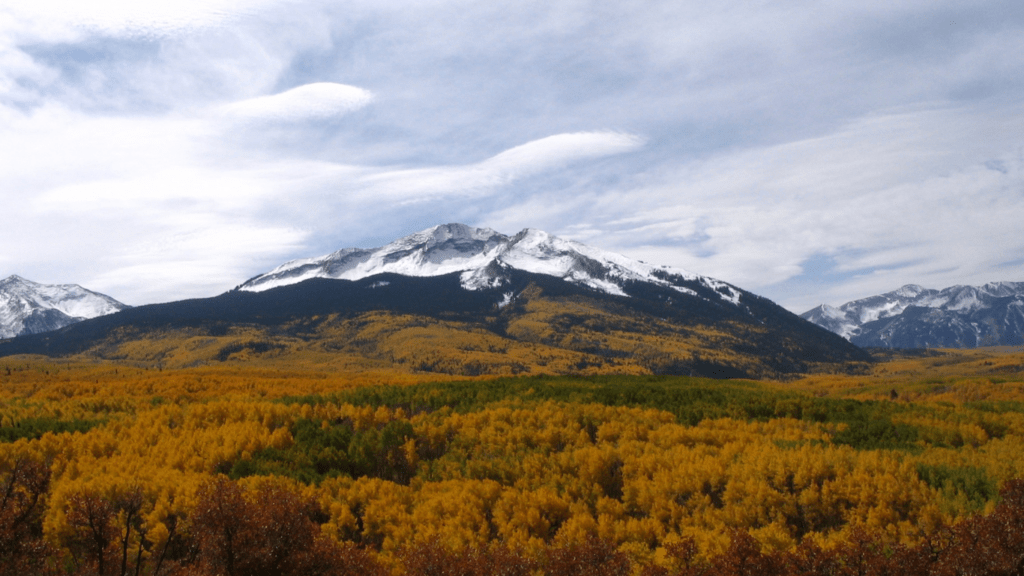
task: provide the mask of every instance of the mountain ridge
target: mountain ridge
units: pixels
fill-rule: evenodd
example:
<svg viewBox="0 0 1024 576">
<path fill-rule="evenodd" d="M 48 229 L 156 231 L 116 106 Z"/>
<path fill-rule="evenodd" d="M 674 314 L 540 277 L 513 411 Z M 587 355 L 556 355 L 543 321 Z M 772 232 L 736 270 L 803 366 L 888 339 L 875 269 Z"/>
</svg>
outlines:
<svg viewBox="0 0 1024 576">
<path fill-rule="evenodd" d="M 1024 282 L 990 282 L 980 286 L 958 285 L 939 290 L 909 284 L 893 291 L 848 302 L 838 307 L 823 304 L 799 315 L 803 318 L 844 337 L 858 346 L 896 348 L 925 348 L 932 347 L 969 348 L 992 345 L 1021 345 L 1024 341 Z"/>
<path fill-rule="evenodd" d="M 64 284 L 52 285 L 36 283 L 16 275 L 0 280 L 0 339 L 55 330 L 80 321 L 120 311 L 129 307 L 108 296 L 84 288 L 76 284 Z"/>
<path fill-rule="evenodd" d="M 141 306 L 46 333 L 0 342 L 0 356 L 16 354 L 75 355 L 147 365 L 185 366 L 234 361 L 351 367 L 465 375 L 541 373 L 568 374 L 643 373 L 730 377 L 774 378 L 816 370 L 847 370 L 849 364 L 871 360 L 864 351 L 757 295 L 698 276 L 665 274 L 666 281 L 650 282 L 641 277 L 610 276 L 620 294 L 599 289 L 578 274 L 570 278 L 521 270 L 503 262 L 480 264 L 499 280 L 465 288 L 466 271 L 450 271 L 444 275 L 408 276 L 386 271 L 354 280 L 312 277 L 259 291 L 233 290 L 215 297 Z M 597 267 L 588 272 L 591 279 L 608 268 Z M 562 264 L 587 265 L 588 261 L 571 259 Z"/>
</svg>

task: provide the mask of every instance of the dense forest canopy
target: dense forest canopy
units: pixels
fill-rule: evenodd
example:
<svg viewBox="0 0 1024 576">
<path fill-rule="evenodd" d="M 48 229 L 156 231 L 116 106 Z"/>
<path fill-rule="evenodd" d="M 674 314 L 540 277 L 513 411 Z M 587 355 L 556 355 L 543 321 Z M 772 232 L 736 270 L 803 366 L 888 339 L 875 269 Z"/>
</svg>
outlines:
<svg viewBox="0 0 1024 576">
<path fill-rule="evenodd" d="M 1018 352 L 974 351 L 888 358 L 867 375 L 821 374 L 783 383 L 659 376 L 551 376 L 426 380 L 429 375 L 301 371 L 226 365 L 173 370 L 19 357 L 0 358 L 0 574 L 442 574 L 552 574 L 802 574 L 903 573 L 907 574 L 1018 573 L 1024 556 L 1024 482 L 1024 355 Z"/>
</svg>

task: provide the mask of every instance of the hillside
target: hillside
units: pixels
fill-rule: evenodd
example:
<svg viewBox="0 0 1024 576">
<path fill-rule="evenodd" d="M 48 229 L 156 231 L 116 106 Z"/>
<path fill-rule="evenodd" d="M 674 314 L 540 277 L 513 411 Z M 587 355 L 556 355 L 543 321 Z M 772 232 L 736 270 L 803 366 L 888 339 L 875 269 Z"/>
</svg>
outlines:
<svg viewBox="0 0 1024 576">
<path fill-rule="evenodd" d="M 383 273 L 355 281 L 316 278 L 259 292 L 232 291 L 217 297 L 138 307 L 64 328 L 59 331 L 0 342 L 0 356 L 15 354 L 77 355 L 169 367 L 228 362 L 269 363 L 356 369 L 382 369 L 453 374 L 642 373 L 771 378 L 810 371 L 848 369 L 850 364 L 870 360 L 866 353 L 837 336 L 804 321 L 766 299 L 736 289 L 738 304 L 722 299 L 714 289 L 694 281 L 690 288 L 696 295 L 686 298 L 674 287 L 638 282 L 625 283 L 629 296 L 611 294 L 542 274 L 507 269 L 502 287 L 462 290 L 459 272 L 426 278 Z"/>
</svg>

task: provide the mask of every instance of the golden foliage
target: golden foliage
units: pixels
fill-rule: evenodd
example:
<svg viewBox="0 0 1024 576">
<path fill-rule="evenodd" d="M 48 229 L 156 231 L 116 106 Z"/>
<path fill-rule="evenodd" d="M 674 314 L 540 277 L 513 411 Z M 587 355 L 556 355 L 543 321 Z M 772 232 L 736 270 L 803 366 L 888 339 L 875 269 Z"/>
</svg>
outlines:
<svg viewBox="0 0 1024 576">
<path fill-rule="evenodd" d="M 937 349 L 915 354 L 893 351 L 891 357 L 883 359 L 873 365 L 870 374 L 849 375 L 840 373 L 808 375 L 802 378 L 785 384 L 786 388 L 802 390 L 816 395 L 868 399 L 893 399 L 904 402 L 947 402 L 956 404 L 984 401 L 1021 401 L 1024 397 L 1024 350 L 1019 347 L 991 347 L 972 349 Z"/>
<path fill-rule="evenodd" d="M 51 474 L 40 522 L 49 542 L 64 554 L 102 561 L 85 543 L 89 514 L 103 512 L 98 503 L 114 503 L 104 538 L 126 542 L 144 560 L 166 548 L 175 534 L 187 533 L 204 485 L 239 462 L 285 454 L 298 445 L 293 433 L 297 421 L 312 421 L 325 430 L 347 425 L 355 433 L 379 431 L 394 422 L 408 423 L 414 433 L 400 445 L 400 459 L 415 472 L 407 485 L 369 475 L 327 477 L 318 483 L 251 475 L 240 484 L 254 491 L 267 482 L 317 505 L 322 534 L 335 540 L 357 542 L 393 559 L 405 545 L 439 543 L 452 550 L 485 547 L 495 542 L 536 555 L 554 546 L 582 545 L 596 536 L 635 560 L 664 559 L 679 542 L 693 542 L 704 559 L 728 550 L 736 529 L 746 529 L 764 551 L 793 549 L 803 541 L 829 549 L 849 540 L 857 530 L 867 530 L 890 543 L 917 544 L 937 529 L 994 502 L 994 493 L 985 503 L 955 485 L 929 485 L 926 471 L 969 471 L 999 484 L 1024 475 L 1024 417 L 1020 410 L 979 409 L 975 400 L 1022 402 L 1020 354 L 977 351 L 937 357 L 895 360 L 864 376 L 816 376 L 795 382 L 761 384 L 763 390 L 812 390 L 835 396 L 873 397 L 903 405 L 915 400 L 928 410 L 897 412 L 892 421 L 918 429 L 917 450 L 860 450 L 831 442 L 843 425 L 785 418 L 751 421 L 723 418 L 686 426 L 662 410 L 517 398 L 465 413 L 447 409 L 408 415 L 403 409 L 331 403 L 289 404 L 272 401 L 283 396 L 324 393 L 381 383 L 414 383 L 423 375 L 273 367 L 271 361 L 176 369 L 20 357 L 0 359 L 0 417 L 7 428 L 29 419 L 92 422 L 85 432 L 53 432 L 0 444 L 0 475 L 27 459 L 48 464 Z M 395 344 L 390 353 L 401 359 L 402 347 L 431 339 L 429 330 L 400 323 L 381 340 Z M 481 337 L 459 354 L 498 354 L 484 348 L 497 343 Z M 383 330 L 383 323 L 374 323 L 364 329 Z"/>
</svg>

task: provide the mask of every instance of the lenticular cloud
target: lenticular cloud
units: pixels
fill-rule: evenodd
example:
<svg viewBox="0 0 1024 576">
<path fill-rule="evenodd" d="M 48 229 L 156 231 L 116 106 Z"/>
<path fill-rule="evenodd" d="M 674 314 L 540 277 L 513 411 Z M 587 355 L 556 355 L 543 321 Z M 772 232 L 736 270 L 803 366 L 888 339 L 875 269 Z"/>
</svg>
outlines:
<svg viewBox="0 0 1024 576">
<path fill-rule="evenodd" d="M 644 139 L 636 135 L 613 132 L 579 132 L 553 135 L 526 143 L 507 150 L 481 163 L 481 167 L 513 177 L 521 175 L 526 175 L 562 166 L 576 160 L 599 157 L 629 152 L 643 145 Z"/>
<path fill-rule="evenodd" d="M 300 86 L 278 94 L 250 99 L 228 105 L 223 108 L 224 113 L 231 117 L 244 120 L 277 122 L 297 122 L 313 120 L 325 120 L 344 115 L 367 105 L 373 98 L 373 93 L 354 86 L 334 83 L 322 82 Z"/>
</svg>

